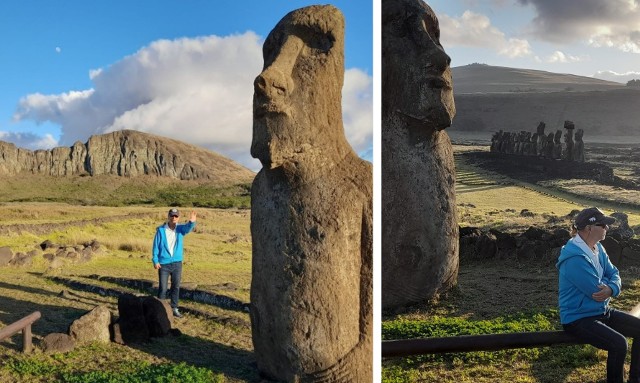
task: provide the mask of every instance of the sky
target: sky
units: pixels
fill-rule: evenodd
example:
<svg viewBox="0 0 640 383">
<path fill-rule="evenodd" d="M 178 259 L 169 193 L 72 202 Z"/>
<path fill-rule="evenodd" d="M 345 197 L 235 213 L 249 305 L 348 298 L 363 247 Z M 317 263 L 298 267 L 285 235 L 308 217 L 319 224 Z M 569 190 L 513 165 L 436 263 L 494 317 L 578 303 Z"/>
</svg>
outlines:
<svg viewBox="0 0 640 383">
<path fill-rule="evenodd" d="M 0 139 L 31 150 L 73 145 L 77 141 L 86 142 L 89 136 L 124 129 L 133 129 L 176 139 L 218 152 L 255 171 L 262 165 L 249 154 L 252 131 L 253 80 L 262 70 L 262 42 L 282 17 L 292 10 L 319 2 L 306 0 L 188 0 L 64 0 L 11 0 L 0 3 Z M 373 102 L 373 8 L 371 0 L 336 0 L 330 2 L 344 13 L 346 22 L 345 41 L 345 84 L 343 88 L 343 119 L 347 138 L 356 152 L 366 159 L 372 160 Z"/>
<path fill-rule="evenodd" d="M 453 67 L 476 63 L 500 66 L 541 70 L 558 73 L 566 73 L 625 83 L 632 79 L 640 79 L 640 2 L 635 0 L 433 0 L 427 2 L 439 18 L 442 45 L 451 58 Z"/>
</svg>

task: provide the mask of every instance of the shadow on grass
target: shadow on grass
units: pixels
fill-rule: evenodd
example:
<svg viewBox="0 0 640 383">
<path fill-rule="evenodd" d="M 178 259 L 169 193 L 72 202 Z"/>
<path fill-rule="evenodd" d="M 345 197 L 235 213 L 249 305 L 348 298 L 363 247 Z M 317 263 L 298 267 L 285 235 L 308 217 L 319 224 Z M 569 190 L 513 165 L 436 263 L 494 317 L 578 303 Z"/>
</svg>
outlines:
<svg viewBox="0 0 640 383">
<path fill-rule="evenodd" d="M 34 322 L 32 326 L 32 333 L 37 336 L 44 336 L 53 332 L 66 332 L 71 322 L 87 312 L 86 310 L 63 306 L 36 303 L 4 296 L 0 296 L 0 320 L 5 326 L 13 323 L 36 311 L 41 312 L 41 318 Z M 7 340 L 0 343 L 3 347 L 5 346 L 16 351 L 21 351 L 23 345 L 21 331 L 9 338 L 15 342 L 10 344 Z"/>
<path fill-rule="evenodd" d="M 541 350 L 539 357 L 532 362 L 531 373 L 536 378 L 536 382 L 543 383 L 549 383 L 564 382 L 574 369 L 586 368 L 595 365 L 599 363 L 596 355 L 595 348 L 588 345 L 574 345 L 572 346 L 566 346 L 548 347 Z M 602 376 L 606 376 L 606 369 L 603 365 Z"/>
<path fill-rule="evenodd" d="M 170 336 L 162 338 L 153 338 L 150 342 L 142 344 L 128 344 L 127 347 L 176 363 L 184 362 L 195 366 L 209 369 L 216 373 L 221 373 L 230 378 L 253 382 L 261 381 L 257 371 L 255 359 L 252 352 L 193 336 L 182 334 L 177 336 Z M 3 296 L 0 296 L 0 321 L 8 325 L 36 311 L 41 311 L 42 317 L 31 326 L 34 335 L 44 336 L 53 332 L 59 332 L 66 333 L 70 324 L 88 311 L 65 306 L 45 305 Z M 91 305 L 95 305 L 114 302 L 83 296 L 66 289 L 64 296 L 47 290 L 1 282 L 0 288 L 16 290 L 22 293 L 27 293 L 60 299 L 67 299 L 79 301 Z M 16 351 L 22 351 L 22 337 L 18 332 L 12 339 L 13 343 L 7 342 L 2 342 L 0 347 L 6 346 Z M 99 290 L 106 295 L 112 295 L 120 292 L 108 288 L 107 291 Z M 50 278 L 38 273 L 30 274 L 50 280 Z M 71 289 L 75 289 L 75 285 L 62 283 Z M 100 296 L 95 291 L 84 295 L 94 294 Z"/>
<path fill-rule="evenodd" d="M 240 379 L 249 382 L 260 382 L 261 380 L 257 370 L 255 358 L 252 352 L 247 351 L 189 335 L 182 334 L 175 336 L 169 336 L 162 338 L 153 338 L 150 342 L 142 344 L 131 344 L 127 346 L 149 354 L 169 360 L 175 364 L 183 362 L 188 364 L 209 369 L 215 373 L 222 373 L 228 378 Z"/>
</svg>

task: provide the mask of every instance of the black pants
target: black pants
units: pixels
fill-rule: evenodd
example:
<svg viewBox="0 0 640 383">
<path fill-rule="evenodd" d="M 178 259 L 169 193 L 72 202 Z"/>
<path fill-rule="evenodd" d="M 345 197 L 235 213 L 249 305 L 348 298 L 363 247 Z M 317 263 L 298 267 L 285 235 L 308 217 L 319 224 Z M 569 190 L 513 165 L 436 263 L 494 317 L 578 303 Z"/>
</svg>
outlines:
<svg viewBox="0 0 640 383">
<path fill-rule="evenodd" d="M 600 349 L 608 351 L 607 364 L 607 383 L 623 383 L 624 363 L 628 346 L 626 337 L 633 338 L 629 379 L 629 383 L 640 383 L 640 319 L 627 313 L 613 309 L 608 309 L 604 315 L 583 318 L 562 326 L 564 329 L 575 337 Z"/>
</svg>

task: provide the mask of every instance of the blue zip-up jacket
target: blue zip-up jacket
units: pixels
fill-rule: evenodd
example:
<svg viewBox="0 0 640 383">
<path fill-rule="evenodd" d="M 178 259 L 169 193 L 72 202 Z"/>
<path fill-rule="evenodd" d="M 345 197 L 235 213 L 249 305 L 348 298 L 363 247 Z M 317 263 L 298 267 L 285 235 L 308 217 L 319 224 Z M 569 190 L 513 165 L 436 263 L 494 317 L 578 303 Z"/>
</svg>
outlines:
<svg viewBox="0 0 640 383">
<path fill-rule="evenodd" d="M 604 284 L 610 287 L 613 292 L 612 296 L 617 297 L 621 290 L 621 281 L 618 270 L 611 262 L 603 246 L 598 242 L 599 256 L 598 258 L 603 269 L 603 275 L 600 279 L 596 268 L 588 254 L 571 240 L 562 248 L 556 267 L 559 271 L 559 303 L 561 324 L 567 324 L 582 318 L 604 314 L 610 299 L 600 302 L 593 299 L 592 294 L 599 291 L 598 285 Z"/>
<path fill-rule="evenodd" d="M 176 225 L 176 242 L 173 257 L 169 252 L 165 231 L 165 224 L 158 227 L 154 238 L 152 253 L 152 261 L 154 266 L 159 263 L 161 265 L 175 262 L 179 262 L 183 260 L 183 237 L 187 234 L 192 231 L 196 224 L 196 222 L 187 221 L 187 223 Z"/>
</svg>

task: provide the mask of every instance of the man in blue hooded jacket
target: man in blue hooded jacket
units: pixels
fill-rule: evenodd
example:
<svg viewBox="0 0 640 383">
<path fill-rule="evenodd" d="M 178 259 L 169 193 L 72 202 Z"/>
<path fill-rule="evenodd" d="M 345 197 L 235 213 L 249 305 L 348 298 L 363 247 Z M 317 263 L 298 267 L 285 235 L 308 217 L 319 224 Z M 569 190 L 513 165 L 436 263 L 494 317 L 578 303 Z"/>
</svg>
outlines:
<svg viewBox="0 0 640 383">
<path fill-rule="evenodd" d="M 183 237 L 187 234 L 192 231 L 196 224 L 196 220 L 197 216 L 195 211 L 191 211 L 189 221 L 185 224 L 178 224 L 180 215 L 178 209 L 173 208 L 168 211 L 168 219 L 166 223 L 158 227 L 154 239 L 152 253 L 152 262 L 159 275 L 159 282 L 158 299 L 166 299 L 169 276 L 171 277 L 171 288 L 170 292 L 171 306 L 174 317 L 181 318 L 182 316 L 178 309 L 179 292 L 182 272 L 183 250 Z"/>
<path fill-rule="evenodd" d="M 609 226 L 615 222 L 615 218 L 607 216 L 595 206 L 582 211 L 576 216 L 573 228 L 573 236 L 562 249 L 556 266 L 559 271 L 559 303 L 561 322 L 565 330 L 577 338 L 598 348 L 608 351 L 607 366 L 607 383 L 623 383 L 624 363 L 628 347 L 626 337 L 634 338 L 632 349 L 629 382 L 640 383 L 640 319 L 632 315 L 609 307 L 610 297 L 617 297 L 621 290 L 621 281 L 618 270 L 611 262 L 604 248 L 599 242 L 605 238 Z"/>
</svg>

